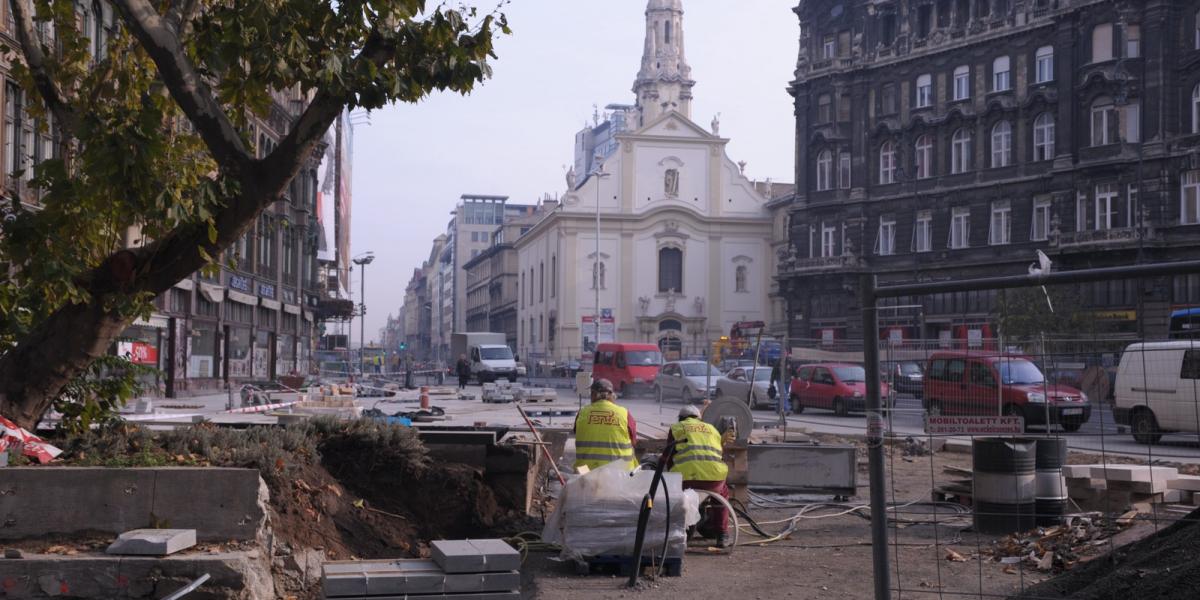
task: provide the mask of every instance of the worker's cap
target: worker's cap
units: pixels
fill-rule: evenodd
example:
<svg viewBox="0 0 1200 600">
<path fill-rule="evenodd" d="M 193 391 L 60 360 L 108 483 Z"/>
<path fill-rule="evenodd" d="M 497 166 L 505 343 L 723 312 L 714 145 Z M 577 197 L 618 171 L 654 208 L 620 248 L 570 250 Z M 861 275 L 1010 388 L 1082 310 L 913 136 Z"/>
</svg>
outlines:
<svg viewBox="0 0 1200 600">
<path fill-rule="evenodd" d="M 699 408 L 693 405 L 686 405 L 679 410 L 678 417 L 680 420 L 690 417 L 700 418 L 701 414 Z"/>
<path fill-rule="evenodd" d="M 593 381 L 590 389 L 593 392 L 607 392 L 612 393 L 614 390 L 613 384 L 607 379 L 601 378 Z"/>
</svg>

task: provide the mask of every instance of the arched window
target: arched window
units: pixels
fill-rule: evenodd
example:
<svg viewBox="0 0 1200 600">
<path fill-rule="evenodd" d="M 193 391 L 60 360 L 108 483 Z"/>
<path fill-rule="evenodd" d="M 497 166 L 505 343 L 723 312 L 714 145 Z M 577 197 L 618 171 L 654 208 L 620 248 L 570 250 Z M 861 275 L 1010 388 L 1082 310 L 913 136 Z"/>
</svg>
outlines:
<svg viewBox="0 0 1200 600">
<path fill-rule="evenodd" d="M 1053 114 L 1046 112 L 1038 116 L 1034 123 L 1034 161 L 1052 160 L 1055 155 L 1055 120 Z"/>
<path fill-rule="evenodd" d="M 678 293 L 682 291 L 682 279 L 683 275 L 682 262 L 682 252 L 679 248 L 671 247 L 664 247 L 658 251 L 658 292 L 663 293 L 673 292 Z"/>
<path fill-rule="evenodd" d="M 993 126 L 991 137 L 991 165 L 993 168 L 1010 166 L 1011 161 L 1012 127 L 1008 121 L 1000 121 Z"/>
<path fill-rule="evenodd" d="M 1054 77 L 1054 50 L 1052 46 L 1039 47 L 1036 52 L 1035 59 L 1035 83 L 1043 83 L 1053 81 Z"/>
<path fill-rule="evenodd" d="M 825 191 L 832 188 L 832 153 L 828 150 L 823 150 L 818 155 L 816 166 L 816 191 Z"/>
<path fill-rule="evenodd" d="M 919 180 L 931 177 L 933 173 L 933 139 L 931 135 L 922 135 L 917 140 L 915 146 L 915 166 L 916 176 Z"/>
<path fill-rule="evenodd" d="M 747 276 L 747 267 L 744 265 L 738 265 L 735 270 L 735 292 L 747 292 L 747 284 L 746 280 Z"/>
<path fill-rule="evenodd" d="M 930 74 L 923 74 L 917 77 L 916 92 L 916 108 L 925 108 L 931 106 L 933 97 L 932 88 L 932 79 Z"/>
<path fill-rule="evenodd" d="M 1197 84 L 1192 91 L 1191 103 L 1192 123 L 1192 133 L 1200 133 L 1200 84 Z M 1196 18 L 1200 19 L 1200 14 L 1198 14 Z M 1200 30 L 1198 30 L 1198 35 L 1200 35 Z"/>
<path fill-rule="evenodd" d="M 971 169 L 971 135 L 969 131 L 965 129 L 959 129 L 953 134 L 952 141 L 951 164 L 951 172 L 955 174 L 964 173 Z"/>
<path fill-rule="evenodd" d="M 1002 56 L 996 58 L 993 62 L 993 82 L 992 91 L 997 92 L 1011 90 L 1010 67 L 1010 60 L 1008 56 Z"/>
<path fill-rule="evenodd" d="M 895 165 L 896 157 L 895 146 L 893 142 L 887 141 L 881 145 L 879 153 L 879 183 L 883 185 L 895 183 Z"/>
<path fill-rule="evenodd" d="M 970 71 L 968 65 L 963 65 L 958 67 L 954 70 L 953 79 L 954 100 L 964 100 L 970 98 Z"/>
</svg>

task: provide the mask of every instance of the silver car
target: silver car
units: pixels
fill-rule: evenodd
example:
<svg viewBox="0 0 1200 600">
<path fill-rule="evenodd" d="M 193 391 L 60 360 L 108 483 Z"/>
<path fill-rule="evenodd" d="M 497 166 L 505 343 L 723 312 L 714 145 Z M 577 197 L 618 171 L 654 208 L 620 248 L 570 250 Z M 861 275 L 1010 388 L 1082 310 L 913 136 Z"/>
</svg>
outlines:
<svg viewBox="0 0 1200 600">
<path fill-rule="evenodd" d="M 664 363 L 654 381 L 655 396 L 660 401 L 677 398 L 681 399 L 686 403 L 697 402 L 706 398 L 710 395 L 718 379 L 722 376 L 718 369 L 704 361 L 677 361 Z"/>
<path fill-rule="evenodd" d="M 756 369 L 752 367 L 738 367 L 733 369 L 723 377 L 717 380 L 716 398 L 728 397 L 739 399 L 748 403 L 751 408 L 757 408 L 761 405 L 769 406 L 773 403 L 768 394 L 768 389 L 770 385 L 771 367 L 760 366 Z M 750 393 L 750 379 L 753 375 L 754 379 L 753 388 L 753 397 Z"/>
</svg>

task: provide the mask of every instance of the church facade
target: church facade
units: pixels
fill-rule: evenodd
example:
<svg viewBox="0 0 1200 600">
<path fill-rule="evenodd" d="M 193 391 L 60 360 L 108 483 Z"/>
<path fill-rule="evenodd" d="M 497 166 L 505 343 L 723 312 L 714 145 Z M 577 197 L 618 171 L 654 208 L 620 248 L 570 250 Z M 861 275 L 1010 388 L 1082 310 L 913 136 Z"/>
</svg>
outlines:
<svg viewBox="0 0 1200 600">
<path fill-rule="evenodd" d="M 769 292 L 776 262 L 771 254 L 772 220 L 767 206 L 772 186 L 751 182 L 725 152 L 728 139 L 720 136 L 716 118 L 706 130 L 691 120 L 692 78 L 685 57 L 681 0 L 650 0 L 647 8 L 645 49 L 634 85 L 635 105 L 610 105 L 606 120 L 576 136 L 576 165 L 588 165 L 586 173 L 571 169 L 559 205 L 515 243 L 519 262 L 518 354 L 529 359 L 565 360 L 587 355 L 597 341 L 656 343 L 668 358 L 705 355 L 713 340 L 727 334 L 735 321 L 767 320 L 771 311 Z"/>
</svg>

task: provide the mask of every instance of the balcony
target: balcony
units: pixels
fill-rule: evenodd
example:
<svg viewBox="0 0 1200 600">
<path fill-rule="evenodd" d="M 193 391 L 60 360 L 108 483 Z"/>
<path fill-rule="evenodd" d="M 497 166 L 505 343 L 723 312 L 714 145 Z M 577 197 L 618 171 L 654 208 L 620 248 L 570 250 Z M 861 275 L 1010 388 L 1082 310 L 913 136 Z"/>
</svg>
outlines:
<svg viewBox="0 0 1200 600">
<path fill-rule="evenodd" d="M 793 275 L 807 275 L 861 269 L 863 265 L 862 261 L 859 257 L 852 255 L 839 256 L 787 259 L 781 263 L 780 268 L 782 273 Z"/>
<path fill-rule="evenodd" d="M 1155 241 L 1158 237 L 1151 228 L 1144 233 L 1133 227 L 1099 230 L 1091 230 L 1075 232 L 1063 232 L 1058 235 L 1057 246 L 1064 251 L 1089 251 L 1099 249 L 1118 249 L 1134 247 L 1141 242 Z"/>
</svg>

